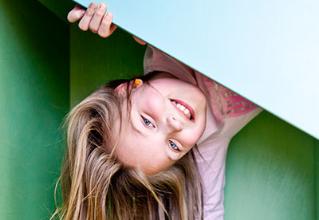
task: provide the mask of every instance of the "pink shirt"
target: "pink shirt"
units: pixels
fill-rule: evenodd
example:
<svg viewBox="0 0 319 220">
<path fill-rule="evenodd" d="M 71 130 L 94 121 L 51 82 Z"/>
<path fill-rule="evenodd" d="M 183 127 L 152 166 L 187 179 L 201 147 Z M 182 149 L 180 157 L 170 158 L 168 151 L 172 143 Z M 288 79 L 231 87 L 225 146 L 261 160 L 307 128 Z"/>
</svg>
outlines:
<svg viewBox="0 0 319 220">
<path fill-rule="evenodd" d="M 262 110 L 251 102 L 198 72 L 197 72 L 173 58 L 154 48 L 149 46 L 146 50 L 144 60 L 144 73 L 146 74 L 155 71 L 162 71 L 167 72 L 180 79 L 198 86 L 206 96 L 209 104 L 207 112 L 207 120 L 206 127 L 203 134 L 198 142 L 198 147 L 200 155 L 195 151 L 196 160 L 198 164 L 201 177 L 203 182 L 204 212 L 204 220 L 224 220 L 224 197 L 225 173 L 225 165 L 227 149 L 231 138 Z"/>
</svg>

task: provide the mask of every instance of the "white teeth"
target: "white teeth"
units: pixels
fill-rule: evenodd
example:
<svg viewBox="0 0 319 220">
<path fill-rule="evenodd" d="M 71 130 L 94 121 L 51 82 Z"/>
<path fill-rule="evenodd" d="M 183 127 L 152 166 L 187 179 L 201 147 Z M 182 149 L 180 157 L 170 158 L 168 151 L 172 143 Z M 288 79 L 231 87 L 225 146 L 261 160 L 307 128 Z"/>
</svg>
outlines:
<svg viewBox="0 0 319 220">
<path fill-rule="evenodd" d="M 177 107 L 183 111 L 186 109 L 184 106 L 178 103 L 177 106 Z"/>
<path fill-rule="evenodd" d="M 180 109 L 189 119 L 191 117 L 189 109 L 188 109 L 184 106 L 174 101 L 174 102 L 176 105 L 178 109 Z"/>
</svg>

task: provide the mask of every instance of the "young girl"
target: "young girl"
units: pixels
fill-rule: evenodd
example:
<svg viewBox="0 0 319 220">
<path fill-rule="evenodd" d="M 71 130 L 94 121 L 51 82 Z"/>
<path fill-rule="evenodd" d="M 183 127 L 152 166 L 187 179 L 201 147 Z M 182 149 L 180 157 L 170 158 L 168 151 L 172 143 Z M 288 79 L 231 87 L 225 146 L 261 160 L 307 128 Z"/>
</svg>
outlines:
<svg viewBox="0 0 319 220">
<path fill-rule="evenodd" d="M 230 140 L 239 130 L 262 110 L 242 97 L 211 80 L 151 46 L 147 46 L 144 60 L 144 76 L 131 80 L 112 82 L 100 88 L 72 109 L 68 118 L 68 149 L 61 176 L 63 199 L 63 206 L 55 212 L 63 219 L 201 219 L 219 220 L 223 218 L 223 194 L 226 151 Z M 107 12 L 105 4 L 91 4 L 86 11 L 77 6 L 67 15 L 70 22 L 80 21 L 78 26 L 83 30 L 89 30 L 107 38 L 116 28 L 112 23 L 112 14 Z M 137 39 L 138 43 L 145 43 Z"/>
</svg>

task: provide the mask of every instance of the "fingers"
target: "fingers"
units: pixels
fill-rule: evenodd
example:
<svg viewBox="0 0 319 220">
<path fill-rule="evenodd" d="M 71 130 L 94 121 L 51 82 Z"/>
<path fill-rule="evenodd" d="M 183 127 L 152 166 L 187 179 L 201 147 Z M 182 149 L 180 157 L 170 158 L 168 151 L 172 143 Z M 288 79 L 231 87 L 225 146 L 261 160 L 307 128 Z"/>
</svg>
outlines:
<svg viewBox="0 0 319 220">
<path fill-rule="evenodd" d="M 89 25 L 94 14 L 97 7 L 97 4 L 95 3 L 91 3 L 87 9 L 84 15 L 79 23 L 79 28 L 84 31 L 87 31 L 89 27 Z"/>
<path fill-rule="evenodd" d="M 99 29 L 101 22 L 106 12 L 106 5 L 103 3 L 102 3 L 98 5 L 94 14 L 89 25 L 89 29 L 94 33 L 97 33 Z"/>
<path fill-rule="evenodd" d="M 116 30 L 117 26 L 113 24 L 112 23 L 113 16 L 112 13 L 107 13 L 104 15 L 99 28 L 98 31 L 98 35 L 104 38 L 108 37 L 109 36 Z"/>
<path fill-rule="evenodd" d="M 86 11 L 80 7 L 78 6 L 74 7 L 69 13 L 68 16 L 68 21 L 72 22 L 72 23 L 77 21 L 80 20 L 80 21 L 78 25 L 81 30 L 85 31 L 90 30 L 94 33 L 96 33 L 100 36 L 104 38 L 108 37 L 109 36 L 116 30 L 117 26 L 112 23 L 113 17 L 112 13 L 107 12 L 107 6 L 103 3 L 98 4 L 94 3 L 91 3 L 87 9 Z"/>
<path fill-rule="evenodd" d="M 73 23 L 77 21 L 82 18 L 85 13 L 85 10 L 79 6 L 77 5 L 68 13 L 67 20 L 71 23 Z"/>
</svg>

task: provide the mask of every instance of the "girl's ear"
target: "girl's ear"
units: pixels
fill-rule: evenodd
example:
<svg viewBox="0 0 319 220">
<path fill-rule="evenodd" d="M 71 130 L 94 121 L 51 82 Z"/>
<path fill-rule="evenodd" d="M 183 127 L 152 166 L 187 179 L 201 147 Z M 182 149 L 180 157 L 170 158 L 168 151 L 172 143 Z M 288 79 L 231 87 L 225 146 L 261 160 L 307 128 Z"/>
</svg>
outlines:
<svg viewBox="0 0 319 220">
<path fill-rule="evenodd" d="M 129 82 L 122 83 L 115 88 L 115 92 L 116 92 L 120 95 L 126 95 L 128 91 L 129 89 L 129 91 L 133 89 L 133 90 L 138 88 L 142 86 L 143 85 L 143 81 L 142 80 L 137 78 L 137 79 L 132 80 Z"/>
<path fill-rule="evenodd" d="M 114 89 L 116 93 L 118 93 L 120 95 L 126 95 L 127 93 L 128 86 L 128 82 L 124 82 L 126 83 L 122 83 L 119 85 Z"/>
</svg>

